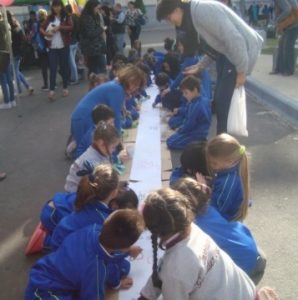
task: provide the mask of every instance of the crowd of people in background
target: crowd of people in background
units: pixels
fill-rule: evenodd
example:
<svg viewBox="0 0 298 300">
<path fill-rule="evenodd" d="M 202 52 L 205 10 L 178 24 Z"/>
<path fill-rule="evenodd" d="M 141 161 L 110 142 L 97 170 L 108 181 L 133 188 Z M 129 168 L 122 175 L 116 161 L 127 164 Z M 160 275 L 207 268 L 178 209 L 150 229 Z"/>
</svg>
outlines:
<svg viewBox="0 0 298 300">
<path fill-rule="evenodd" d="M 272 22 L 274 15 L 274 3 L 266 4 L 254 2 L 248 7 L 247 14 L 249 18 L 249 24 L 252 26 L 256 26 L 258 25 L 258 21 L 265 21 L 266 26 L 271 20 Z"/>
<path fill-rule="evenodd" d="M 75 14 L 69 4 L 65 6 L 61 0 L 54 0 L 49 11 L 42 9 L 30 12 L 29 21 L 25 22 L 23 28 L 11 12 L 7 10 L 7 17 L 9 25 L 10 35 L 4 38 L 5 42 L 4 50 L 8 53 L 11 44 L 13 51 L 13 63 L 6 60 L 6 68 L 1 69 L 1 86 L 5 103 L 0 105 L 0 109 L 9 109 L 16 106 L 15 93 L 21 94 L 25 88 L 31 96 L 34 92 L 34 89 L 22 73 L 20 69 L 21 62 L 25 55 L 26 46 L 30 46 L 40 67 L 43 83 L 41 89 L 48 92 L 48 98 L 52 101 L 56 98 L 57 90 L 56 78 L 58 73 L 62 79 L 62 96 L 66 97 L 69 93 L 68 86 L 78 84 L 86 66 L 88 75 L 92 73 L 98 74 L 106 72 L 116 54 L 123 54 L 126 46 L 125 39 L 126 31 L 131 43 L 131 48 L 139 40 L 142 26 L 146 23 L 145 7 L 142 1 L 128 2 L 128 8 L 124 9 L 118 2 L 114 6 L 102 5 L 98 0 L 89 0 L 79 15 Z M 13 79 L 12 64 L 15 71 L 17 90 L 13 88 Z M 2 17 L 1 35 L 5 35 L 4 19 Z"/>
<path fill-rule="evenodd" d="M 45 255 L 32 266 L 24 299 L 104 299 L 106 287 L 116 289 L 129 289 L 133 284 L 133 279 L 129 276 L 130 260 L 139 256 L 143 250 L 135 244 L 146 227 L 150 231 L 153 252 L 152 273 L 140 293 L 139 300 L 171 299 L 278 300 L 277 296 L 271 288 L 256 288 L 266 269 L 266 258 L 250 231 L 243 223 L 251 205 L 247 148 L 234 137 L 228 134 L 227 121 L 234 91 L 245 84 L 246 78 L 252 71 L 262 47 L 263 38 L 227 6 L 217 1 L 198 1 L 162 0 L 158 3 L 156 13 L 157 20 L 167 20 L 176 28 L 176 39 L 164 38 L 164 52 L 150 48 L 144 53 L 139 39 L 142 27 L 146 21 L 143 11 L 130 1 L 126 13 L 118 3 L 112 9 L 101 5 L 97 0 L 88 0 L 79 17 L 74 15 L 70 6 L 64 6 L 61 0 L 53 0 L 50 13 L 40 9 L 37 15 L 31 14 L 29 26 L 30 38 L 42 65 L 43 89 L 49 91 L 48 98 L 54 101 L 57 90 L 57 73 L 62 77 L 62 96 L 69 96 L 68 86 L 79 82 L 80 59 L 87 68 L 90 82 L 89 90 L 76 104 L 70 117 L 70 131 L 65 154 L 72 162 L 65 179 L 64 191 L 56 194 L 42 206 L 40 222 L 27 247 L 26 255 L 43 251 Z M 158 92 L 152 104 L 152 110 L 160 106 L 166 112 L 169 128 L 175 130 L 166 141 L 169 152 L 181 151 L 181 166 L 172 170 L 170 186 L 150 193 L 144 201 L 141 215 L 138 211 L 138 197 L 126 182 L 120 182 L 119 177 L 123 172 L 129 155 L 122 140 L 126 129 L 138 126 L 141 102 L 148 100 L 147 87 L 156 84 Z M 10 14 L 10 25 L 16 49 L 14 53 L 15 62 L 19 61 L 17 38 L 24 39 L 23 33 L 14 17 Z M 34 90 L 23 77 L 17 65 L 15 69 L 20 88 L 22 83 L 31 95 Z M 208 66 L 215 61 L 217 71 L 215 87 L 213 92 Z M 209 137 L 212 120 L 212 100 L 217 123 L 217 136 Z M 126 26 L 131 44 L 127 55 L 123 55 Z M 158 246 L 165 251 L 161 263 L 158 261 Z M 12 107 L 14 99 L 9 96 L 6 101 L 7 108 Z M 10 73 L 9 61 L 5 70 Z"/>
</svg>

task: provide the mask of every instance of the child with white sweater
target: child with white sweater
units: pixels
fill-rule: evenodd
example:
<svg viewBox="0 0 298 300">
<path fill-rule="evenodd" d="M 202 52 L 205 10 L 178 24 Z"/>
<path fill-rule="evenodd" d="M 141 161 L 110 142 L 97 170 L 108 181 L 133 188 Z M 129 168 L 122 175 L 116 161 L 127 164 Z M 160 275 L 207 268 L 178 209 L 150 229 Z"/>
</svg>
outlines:
<svg viewBox="0 0 298 300">
<path fill-rule="evenodd" d="M 78 172 L 83 170 L 86 164 L 91 165 L 94 169 L 97 165 L 104 164 L 111 164 L 111 156 L 114 151 L 116 147 L 120 142 L 120 138 L 119 134 L 117 130 L 114 126 L 104 122 L 100 122 L 97 127 L 94 133 L 92 145 L 71 165 L 69 173 L 66 178 L 66 182 L 64 187 L 66 192 L 76 192 L 80 181 L 81 177 L 77 175 Z"/>
<path fill-rule="evenodd" d="M 152 300 L 157 299 L 161 294 L 164 300 L 203 300 L 207 299 L 220 300 L 260 300 L 256 287 L 246 274 L 238 267 L 224 251 L 220 250 L 213 240 L 201 230 L 192 223 L 193 217 L 189 201 L 180 192 L 167 188 L 149 194 L 145 202 L 143 211 L 143 215 L 146 226 L 152 233 L 152 242 L 154 255 L 153 264 L 153 273 L 146 285 L 142 290 L 139 300 Z M 166 251 L 159 265 L 157 261 L 157 250 L 158 246 Z"/>
</svg>

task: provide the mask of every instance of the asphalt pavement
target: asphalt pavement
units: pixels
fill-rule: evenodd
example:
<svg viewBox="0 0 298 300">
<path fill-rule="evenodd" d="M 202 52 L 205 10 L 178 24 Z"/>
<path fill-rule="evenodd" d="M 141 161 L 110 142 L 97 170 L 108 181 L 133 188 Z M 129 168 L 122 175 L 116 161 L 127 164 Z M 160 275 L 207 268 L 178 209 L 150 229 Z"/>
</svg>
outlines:
<svg viewBox="0 0 298 300">
<path fill-rule="evenodd" d="M 0 170 L 7 172 L 8 176 L 6 180 L 0 183 L 0 280 L 1 284 L 0 299 L 18 300 L 23 298 L 23 292 L 26 285 L 28 272 L 36 257 L 27 258 L 24 254 L 24 248 L 37 223 L 41 206 L 56 192 L 63 190 L 64 181 L 70 164 L 64 157 L 65 144 L 69 133 L 70 115 L 75 105 L 88 89 L 86 83 L 70 87 L 70 96 L 66 98 L 59 97 L 53 104 L 48 101 L 45 93 L 38 90 L 41 85 L 40 71 L 34 69 L 24 73 L 36 89 L 34 96 L 21 96 L 18 108 L 7 111 L 0 111 Z M 260 248 L 266 253 L 268 261 L 266 273 L 260 284 L 275 287 L 283 300 L 296 300 L 298 296 L 298 237 L 297 233 L 298 223 L 298 132 L 273 112 L 262 106 L 249 97 L 248 101 L 248 123 L 249 137 L 242 140 L 251 154 L 251 185 L 253 204 L 246 222 L 256 239 Z M 143 44 L 159 44 L 167 36 L 174 33 L 167 31 L 145 32 L 142 38 Z"/>
</svg>

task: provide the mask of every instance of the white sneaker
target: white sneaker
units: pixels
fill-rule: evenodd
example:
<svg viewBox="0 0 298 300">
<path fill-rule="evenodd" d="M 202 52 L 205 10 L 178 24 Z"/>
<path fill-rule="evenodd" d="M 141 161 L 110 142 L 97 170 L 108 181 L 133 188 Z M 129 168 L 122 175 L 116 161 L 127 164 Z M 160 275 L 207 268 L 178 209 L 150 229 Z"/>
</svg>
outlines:
<svg viewBox="0 0 298 300">
<path fill-rule="evenodd" d="M 4 109 L 2 110 L 7 109 L 11 109 L 12 108 L 12 104 L 10 103 L 2 103 L 4 104 L 0 104 L 0 109 Z"/>
<path fill-rule="evenodd" d="M 16 107 L 17 105 L 15 100 L 11 102 L 10 102 L 12 107 Z"/>
</svg>

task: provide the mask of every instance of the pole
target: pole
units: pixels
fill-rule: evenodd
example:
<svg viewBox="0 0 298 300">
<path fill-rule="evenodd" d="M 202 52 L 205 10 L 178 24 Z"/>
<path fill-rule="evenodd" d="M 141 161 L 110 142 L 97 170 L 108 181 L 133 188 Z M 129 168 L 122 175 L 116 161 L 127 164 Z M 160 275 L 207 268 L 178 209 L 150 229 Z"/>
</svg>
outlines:
<svg viewBox="0 0 298 300">
<path fill-rule="evenodd" d="M 5 6 L 1 6 L 1 11 L 2 13 L 5 26 L 6 33 L 9 37 L 10 36 L 9 50 L 10 58 L 10 63 L 12 67 L 13 71 L 13 76 L 15 89 L 15 99 L 17 106 L 17 111 L 18 117 L 22 117 L 20 106 L 20 101 L 19 94 L 17 88 L 17 81 L 15 68 L 13 55 L 12 46 L 12 40 L 11 35 L 9 31 L 9 27 L 8 24 L 6 7 Z"/>
</svg>

